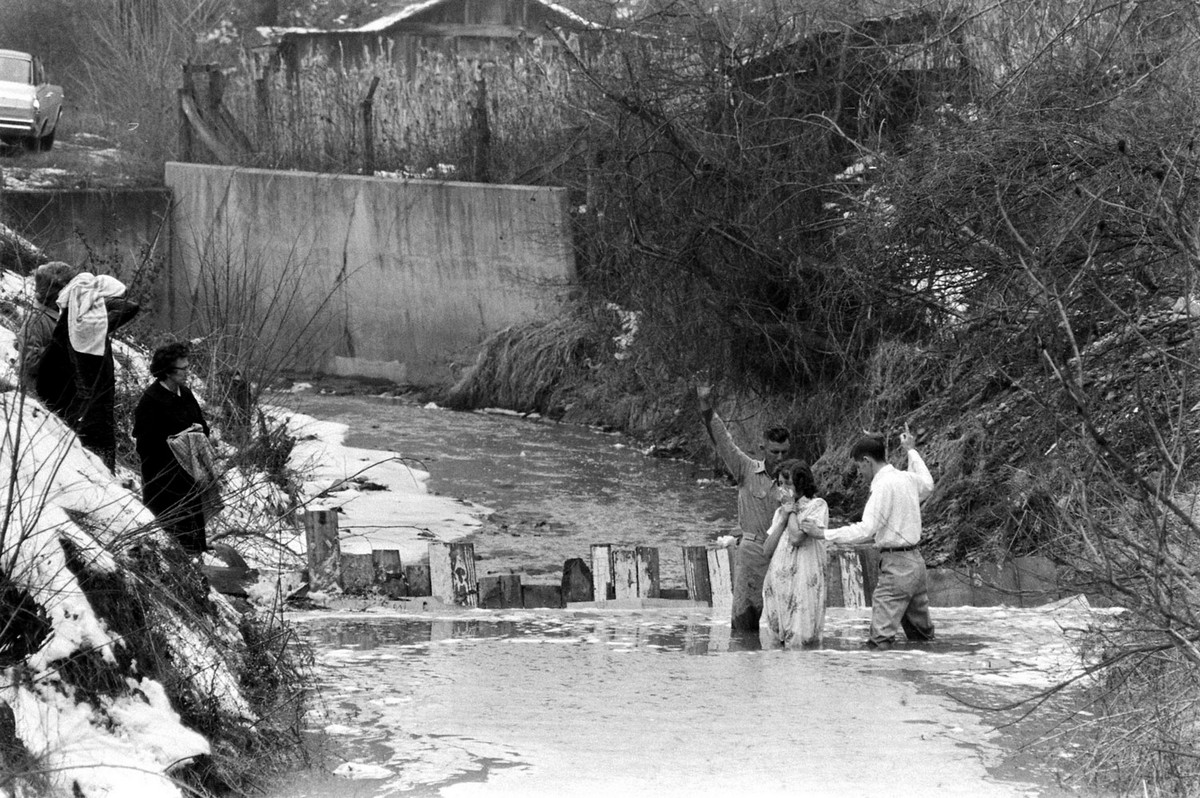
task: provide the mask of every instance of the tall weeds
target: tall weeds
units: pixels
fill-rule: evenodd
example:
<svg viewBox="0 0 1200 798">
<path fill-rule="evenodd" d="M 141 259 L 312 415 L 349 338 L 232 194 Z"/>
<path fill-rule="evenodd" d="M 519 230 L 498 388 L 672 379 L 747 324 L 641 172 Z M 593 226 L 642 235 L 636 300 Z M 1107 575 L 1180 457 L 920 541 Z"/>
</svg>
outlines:
<svg viewBox="0 0 1200 798">
<path fill-rule="evenodd" d="M 412 66 L 391 52 L 304 62 L 295 76 L 273 69 L 256 85 L 252 66 L 244 61 L 232 78 L 225 97 L 235 117 L 254 143 L 257 164 L 278 168 L 345 173 L 361 172 L 365 158 L 361 105 L 374 78 L 381 80 L 374 96 L 375 160 L 377 170 L 400 174 L 465 179 L 470 177 L 473 115 L 482 85 L 485 92 L 490 139 L 488 171 L 500 182 L 511 180 L 530 168 L 561 154 L 570 142 L 571 129 L 581 121 L 580 98 L 584 90 L 558 48 L 530 46 L 485 59 L 453 56 L 437 51 L 421 52 Z"/>
</svg>

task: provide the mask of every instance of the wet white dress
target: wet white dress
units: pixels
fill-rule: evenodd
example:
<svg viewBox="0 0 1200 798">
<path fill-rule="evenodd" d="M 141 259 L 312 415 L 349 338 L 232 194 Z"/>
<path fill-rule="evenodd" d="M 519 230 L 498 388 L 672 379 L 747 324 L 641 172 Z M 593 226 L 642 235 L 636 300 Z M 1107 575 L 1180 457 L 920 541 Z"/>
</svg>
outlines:
<svg viewBox="0 0 1200 798">
<path fill-rule="evenodd" d="M 828 506 L 822 498 L 807 499 L 797 499 L 795 515 L 790 518 L 771 559 L 764 582 L 760 636 L 764 646 L 796 647 L 820 644 L 825 616 L 827 547 L 826 541 L 806 536 L 800 546 L 791 546 L 788 540 L 788 530 L 797 528 L 801 520 L 812 519 L 823 529 L 828 526 Z"/>
</svg>

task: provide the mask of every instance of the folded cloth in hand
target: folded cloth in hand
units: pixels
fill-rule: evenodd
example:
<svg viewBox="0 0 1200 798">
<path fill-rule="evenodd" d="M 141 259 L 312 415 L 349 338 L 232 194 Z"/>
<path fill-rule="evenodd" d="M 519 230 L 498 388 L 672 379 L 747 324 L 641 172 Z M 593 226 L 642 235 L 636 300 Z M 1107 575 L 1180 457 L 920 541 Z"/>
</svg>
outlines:
<svg viewBox="0 0 1200 798">
<path fill-rule="evenodd" d="M 220 495 L 220 483 L 215 466 L 215 452 L 207 435 L 198 431 L 185 431 L 168 437 L 168 445 L 179 464 L 196 482 L 196 489 L 200 494 L 202 509 L 206 520 L 214 516 L 222 510 L 224 505 Z"/>
</svg>

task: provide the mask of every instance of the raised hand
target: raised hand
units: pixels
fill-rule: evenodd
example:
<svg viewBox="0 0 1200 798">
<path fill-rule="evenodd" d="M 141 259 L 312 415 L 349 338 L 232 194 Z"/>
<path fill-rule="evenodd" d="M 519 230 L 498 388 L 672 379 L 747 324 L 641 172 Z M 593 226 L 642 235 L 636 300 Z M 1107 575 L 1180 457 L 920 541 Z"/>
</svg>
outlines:
<svg viewBox="0 0 1200 798">
<path fill-rule="evenodd" d="M 900 444 L 906 451 L 910 451 L 915 448 L 916 438 L 909 428 L 909 425 L 906 421 L 904 431 L 900 436 Z"/>
</svg>

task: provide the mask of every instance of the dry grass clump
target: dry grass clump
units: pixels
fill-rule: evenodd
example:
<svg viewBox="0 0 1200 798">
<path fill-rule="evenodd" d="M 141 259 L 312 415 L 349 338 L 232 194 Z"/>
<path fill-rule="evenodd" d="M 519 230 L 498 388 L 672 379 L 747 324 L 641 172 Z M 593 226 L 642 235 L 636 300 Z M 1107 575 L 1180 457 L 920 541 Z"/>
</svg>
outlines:
<svg viewBox="0 0 1200 798">
<path fill-rule="evenodd" d="M 1090 786 L 1106 788 L 1120 794 L 1152 796 L 1192 796 L 1200 782 L 1200 668 L 1194 656 L 1189 656 L 1167 632 L 1144 628 L 1145 618 L 1131 618 L 1120 629 L 1104 633 L 1096 632 L 1087 655 L 1107 663 L 1083 716 L 1078 714 L 1066 741 L 1078 744 L 1078 757 L 1073 766 L 1076 779 Z"/>
<path fill-rule="evenodd" d="M 563 415 L 565 392 L 582 384 L 586 372 L 596 364 L 603 349 L 597 327 L 585 316 L 566 314 L 547 321 L 534 321 L 511 326 L 493 335 L 486 341 L 476 362 L 449 391 L 443 400 L 447 406 L 461 408 L 497 406 L 521 412 L 538 412 L 553 416 Z"/>
</svg>

